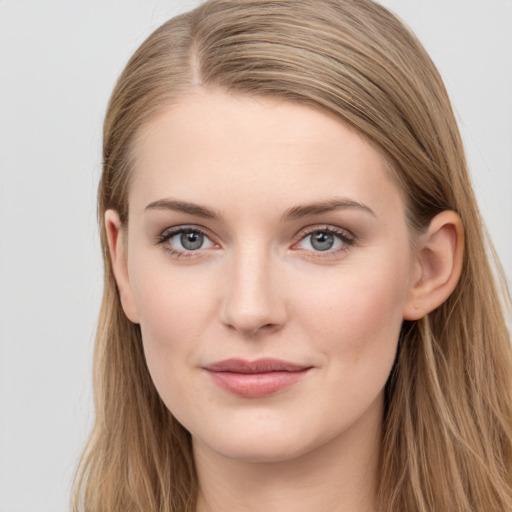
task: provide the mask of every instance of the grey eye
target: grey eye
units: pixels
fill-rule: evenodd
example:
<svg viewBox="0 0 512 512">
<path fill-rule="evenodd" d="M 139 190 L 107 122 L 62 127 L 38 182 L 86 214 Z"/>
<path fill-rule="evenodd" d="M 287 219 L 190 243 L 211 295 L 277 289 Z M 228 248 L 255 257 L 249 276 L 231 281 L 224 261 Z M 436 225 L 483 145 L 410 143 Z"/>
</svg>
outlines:
<svg viewBox="0 0 512 512">
<path fill-rule="evenodd" d="M 336 232 L 330 229 L 317 229 L 306 234 L 296 246 L 298 248 L 304 250 L 316 252 L 327 252 L 332 253 L 336 251 L 352 244 L 352 240 L 342 232 Z"/>
<path fill-rule="evenodd" d="M 204 242 L 204 235 L 196 231 L 185 231 L 178 235 L 181 244 L 184 249 L 189 250 L 196 250 L 201 248 Z"/>
<path fill-rule="evenodd" d="M 215 244 L 209 237 L 209 236 L 200 229 L 197 229 L 193 227 L 178 227 L 169 232 L 165 232 L 156 238 L 156 243 L 165 246 L 163 247 L 174 255 L 191 255 L 192 253 L 214 248 Z"/>
<path fill-rule="evenodd" d="M 335 242 L 335 236 L 330 233 L 320 231 L 316 231 L 310 235 L 310 241 L 311 245 L 315 250 L 320 251 L 324 251 L 328 250 L 332 248 Z"/>
</svg>

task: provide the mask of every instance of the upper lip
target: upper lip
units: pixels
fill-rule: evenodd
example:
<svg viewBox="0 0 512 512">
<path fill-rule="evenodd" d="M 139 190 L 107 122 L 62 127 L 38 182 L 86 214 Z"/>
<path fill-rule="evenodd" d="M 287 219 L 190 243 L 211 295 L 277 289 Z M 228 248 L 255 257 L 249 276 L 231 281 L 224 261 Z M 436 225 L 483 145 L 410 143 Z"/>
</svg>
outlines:
<svg viewBox="0 0 512 512">
<path fill-rule="evenodd" d="M 311 368 L 311 366 L 298 364 L 282 360 L 270 358 L 265 358 L 252 361 L 243 360 L 243 359 L 232 358 L 206 365 L 204 369 L 215 372 L 228 372 L 246 374 L 253 374 L 275 372 L 296 372 L 305 370 Z"/>
</svg>

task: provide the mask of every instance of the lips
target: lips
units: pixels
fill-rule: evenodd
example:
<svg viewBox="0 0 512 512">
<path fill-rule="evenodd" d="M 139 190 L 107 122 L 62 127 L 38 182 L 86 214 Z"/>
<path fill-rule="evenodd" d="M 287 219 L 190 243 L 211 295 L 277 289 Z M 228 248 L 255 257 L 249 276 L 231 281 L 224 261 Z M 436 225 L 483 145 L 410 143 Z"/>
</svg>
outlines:
<svg viewBox="0 0 512 512">
<path fill-rule="evenodd" d="M 266 358 L 253 361 L 248 361 L 240 359 L 229 359 L 206 365 L 204 369 L 212 379 L 214 383 L 227 392 L 247 398 L 255 398 L 267 396 L 289 387 L 301 380 L 312 367 L 293 363 L 287 361 Z"/>
</svg>

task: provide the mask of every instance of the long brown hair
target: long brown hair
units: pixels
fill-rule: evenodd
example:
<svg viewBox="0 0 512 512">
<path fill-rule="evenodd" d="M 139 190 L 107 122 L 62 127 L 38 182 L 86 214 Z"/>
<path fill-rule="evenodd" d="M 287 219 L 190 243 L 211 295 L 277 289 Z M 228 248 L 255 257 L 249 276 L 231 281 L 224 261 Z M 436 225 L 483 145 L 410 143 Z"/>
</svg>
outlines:
<svg viewBox="0 0 512 512">
<path fill-rule="evenodd" d="M 417 39 L 393 14 L 369 0 L 211 0 L 190 12 L 170 20 L 154 32 L 133 55 L 119 79 L 110 100 L 104 126 L 103 173 L 99 189 L 99 216 L 104 262 L 105 284 L 95 349 L 95 393 L 96 423 L 77 475 L 73 508 L 89 512 L 181 512 L 195 510 L 197 484 L 189 434 L 164 406 L 153 385 L 145 363 L 139 326 L 131 323 L 123 313 L 111 267 L 103 221 L 106 208 L 118 210 L 122 223 L 128 223 L 127 193 L 130 181 L 133 142 L 141 127 L 158 112 L 183 96 L 194 85 L 248 95 L 267 95 L 309 105 L 333 113 L 380 147 L 405 198 L 411 230 L 423 230 L 437 213 L 447 209 L 458 212 L 465 230 L 465 255 L 461 278 L 449 300 L 418 322 L 404 322 L 396 362 L 387 385 L 380 468 L 379 501 L 382 511 L 451 512 L 512 511 L 512 360 L 505 318 L 511 306 L 498 265 L 491 267 L 492 247 L 488 243 L 469 179 L 463 147 L 447 93 L 436 68 Z"/>
</svg>

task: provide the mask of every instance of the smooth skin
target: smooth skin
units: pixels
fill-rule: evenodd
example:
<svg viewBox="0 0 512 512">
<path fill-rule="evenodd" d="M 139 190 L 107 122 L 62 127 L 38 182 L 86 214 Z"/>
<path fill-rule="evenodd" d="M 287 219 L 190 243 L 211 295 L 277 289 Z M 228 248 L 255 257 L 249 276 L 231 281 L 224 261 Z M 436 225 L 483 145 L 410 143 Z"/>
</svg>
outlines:
<svg viewBox="0 0 512 512">
<path fill-rule="evenodd" d="M 112 261 L 125 313 L 130 320 L 140 324 L 146 358 L 153 381 L 165 404 L 191 434 L 201 491 L 197 511 L 335 511 L 370 512 L 375 510 L 375 492 L 384 389 L 395 357 L 402 320 L 419 319 L 442 303 L 453 291 L 461 270 L 463 234 L 459 217 L 449 210 L 435 217 L 427 231 L 416 238 L 408 231 L 404 201 L 381 153 L 363 137 L 336 118 L 313 108 L 276 99 L 236 96 L 199 87 L 151 120 L 141 131 L 135 145 L 136 160 L 130 189 L 128 226 L 121 226 L 117 212 L 108 210 L 105 217 Z M 255 359 L 271 357 L 313 367 L 299 382 L 266 397 L 243 398 L 218 387 L 203 366 L 229 358 Z"/>
</svg>

